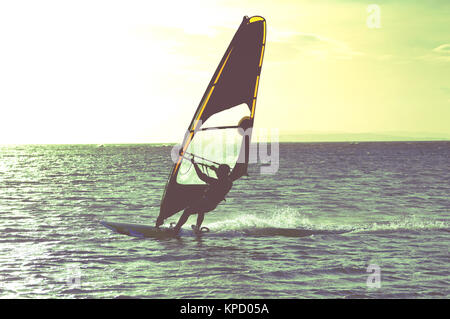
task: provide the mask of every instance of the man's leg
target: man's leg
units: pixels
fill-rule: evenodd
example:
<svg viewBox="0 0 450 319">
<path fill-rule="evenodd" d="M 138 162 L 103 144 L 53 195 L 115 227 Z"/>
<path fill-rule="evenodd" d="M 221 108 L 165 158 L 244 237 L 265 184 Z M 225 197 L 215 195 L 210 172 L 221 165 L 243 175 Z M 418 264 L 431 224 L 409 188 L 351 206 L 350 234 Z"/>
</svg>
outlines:
<svg viewBox="0 0 450 319">
<path fill-rule="evenodd" d="M 174 228 L 175 229 L 173 229 L 176 234 L 180 231 L 181 227 L 185 224 L 191 214 L 193 214 L 191 209 L 190 208 L 186 208 L 183 213 L 178 222 Z"/>
<path fill-rule="evenodd" d="M 196 226 L 197 230 L 200 230 L 201 225 L 204 219 L 204 214 L 206 213 L 198 213 L 197 222 Z"/>
</svg>

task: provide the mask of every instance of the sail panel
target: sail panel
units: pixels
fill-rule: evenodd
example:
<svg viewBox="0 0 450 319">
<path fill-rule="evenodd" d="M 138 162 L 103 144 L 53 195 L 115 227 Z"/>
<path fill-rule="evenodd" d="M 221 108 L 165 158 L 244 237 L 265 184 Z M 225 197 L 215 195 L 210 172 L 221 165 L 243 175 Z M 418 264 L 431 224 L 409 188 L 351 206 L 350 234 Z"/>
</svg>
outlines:
<svg viewBox="0 0 450 319">
<path fill-rule="evenodd" d="M 230 55 L 221 73 L 214 90 L 208 100 L 208 106 L 200 116 L 200 120 L 204 122 L 212 115 L 225 109 L 244 103 L 248 104 L 250 111 L 257 83 L 257 79 L 259 76 L 260 68 L 259 64 L 261 57 L 262 40 L 263 36 L 261 32 L 263 28 L 259 25 L 255 24 L 250 24 L 243 28 L 239 37 L 236 38 L 230 51 Z"/>
</svg>

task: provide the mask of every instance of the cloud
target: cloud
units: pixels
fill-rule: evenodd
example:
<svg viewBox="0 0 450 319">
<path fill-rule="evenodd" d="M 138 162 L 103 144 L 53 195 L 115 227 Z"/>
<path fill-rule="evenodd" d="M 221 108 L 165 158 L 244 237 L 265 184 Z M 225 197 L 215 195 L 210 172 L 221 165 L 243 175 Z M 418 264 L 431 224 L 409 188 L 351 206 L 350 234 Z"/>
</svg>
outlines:
<svg viewBox="0 0 450 319">
<path fill-rule="evenodd" d="M 433 49 L 433 51 L 438 53 L 446 55 L 450 55 L 450 44 L 443 44 Z"/>
<path fill-rule="evenodd" d="M 418 58 L 430 61 L 439 62 L 450 62 L 450 44 L 445 44 L 439 45 L 439 46 L 433 49 L 432 49 L 430 53 L 420 57 Z"/>
<path fill-rule="evenodd" d="M 275 51 L 277 51 L 277 59 L 288 59 L 297 58 L 298 56 L 309 57 L 315 59 L 327 59 L 331 58 L 336 59 L 344 59 L 348 60 L 354 58 L 354 57 L 363 55 L 363 53 L 353 49 L 347 44 L 343 42 L 312 33 L 308 33 L 288 31 L 275 30 L 271 30 L 272 35 L 268 41 L 268 45 L 273 46 Z"/>
</svg>

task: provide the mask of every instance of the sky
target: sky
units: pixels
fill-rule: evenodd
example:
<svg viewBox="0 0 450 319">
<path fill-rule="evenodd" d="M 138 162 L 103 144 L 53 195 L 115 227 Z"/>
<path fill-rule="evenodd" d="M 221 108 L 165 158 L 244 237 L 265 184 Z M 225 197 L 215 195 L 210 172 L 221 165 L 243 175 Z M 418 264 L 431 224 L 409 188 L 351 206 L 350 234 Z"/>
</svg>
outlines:
<svg viewBox="0 0 450 319">
<path fill-rule="evenodd" d="M 135 143 L 180 142 L 209 81 L 244 15 L 261 15 L 267 19 L 267 42 L 260 82 L 255 120 L 255 130 L 279 130 L 280 136 L 286 140 L 317 134 L 325 138 L 357 136 L 408 136 L 412 139 L 450 138 L 450 1 L 360 1 L 356 0 L 274 1 L 113 1 L 84 0 L 74 1 L 0 1 L 0 144 L 40 143 Z"/>
</svg>

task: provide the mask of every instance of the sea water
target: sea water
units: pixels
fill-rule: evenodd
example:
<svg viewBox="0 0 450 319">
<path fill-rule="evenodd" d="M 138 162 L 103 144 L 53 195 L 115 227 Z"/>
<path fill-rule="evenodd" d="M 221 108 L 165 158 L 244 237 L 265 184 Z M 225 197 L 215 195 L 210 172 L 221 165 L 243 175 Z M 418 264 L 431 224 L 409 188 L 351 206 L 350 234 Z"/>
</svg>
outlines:
<svg viewBox="0 0 450 319">
<path fill-rule="evenodd" d="M 116 234 L 98 223 L 102 220 L 153 225 L 158 214 L 161 197 L 172 166 L 170 145 L 27 145 L 0 146 L 0 298 L 115 298 L 124 297 L 171 298 L 449 298 L 450 188 L 450 142 L 371 142 L 367 143 L 286 143 L 280 145 L 278 169 L 274 174 L 261 174 L 261 163 L 250 164 L 249 176 L 236 181 L 226 200 L 213 212 L 206 214 L 204 224 L 212 231 L 199 237 L 190 234 L 190 225 L 195 223 L 195 217 L 191 217 L 179 238 L 143 239 Z M 176 223 L 179 214 L 166 221 Z M 282 228 L 300 231 L 292 233 Z"/>
</svg>

